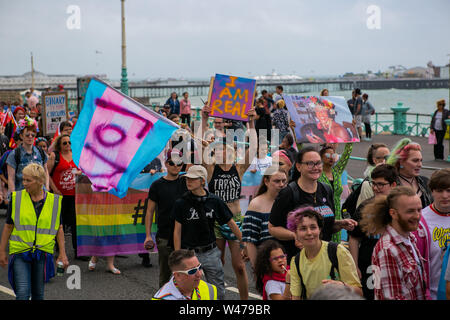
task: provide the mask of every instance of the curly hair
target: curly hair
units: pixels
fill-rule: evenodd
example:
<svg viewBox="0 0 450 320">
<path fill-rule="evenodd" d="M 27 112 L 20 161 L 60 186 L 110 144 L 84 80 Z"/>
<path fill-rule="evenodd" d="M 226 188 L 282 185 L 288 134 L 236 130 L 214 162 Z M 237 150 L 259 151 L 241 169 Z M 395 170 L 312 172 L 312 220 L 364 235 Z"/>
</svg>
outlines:
<svg viewBox="0 0 450 320">
<path fill-rule="evenodd" d="M 70 135 L 64 134 L 62 135 L 60 135 L 56 138 L 55 143 L 55 148 L 54 146 L 55 151 L 60 152 L 61 152 L 61 142 L 64 137 L 69 137 L 70 139 Z"/>
<path fill-rule="evenodd" d="M 267 240 L 260 246 L 258 248 L 256 260 L 255 262 L 254 273 L 256 281 L 256 288 L 259 293 L 263 295 L 263 277 L 267 274 L 272 274 L 272 269 L 270 261 L 270 256 L 272 251 L 278 249 L 282 249 L 283 253 L 286 253 L 284 247 L 280 243 L 275 240 Z"/>
<path fill-rule="evenodd" d="M 298 226 L 305 216 L 306 217 L 316 219 L 319 229 L 322 230 L 324 226 L 324 219 L 321 214 L 316 211 L 313 207 L 309 206 L 301 206 L 296 209 L 288 213 L 287 224 L 287 229 L 288 229 L 293 232 L 296 232 Z"/>
<path fill-rule="evenodd" d="M 377 235 L 383 233 L 387 225 L 393 221 L 388 209 L 395 208 L 397 198 L 401 196 L 406 196 L 411 197 L 417 195 L 410 187 L 400 186 L 392 189 L 387 196 L 382 195 L 378 196 L 372 201 L 365 205 L 361 213 L 362 218 L 360 222 L 360 226 L 362 231 L 369 235 Z"/>
</svg>

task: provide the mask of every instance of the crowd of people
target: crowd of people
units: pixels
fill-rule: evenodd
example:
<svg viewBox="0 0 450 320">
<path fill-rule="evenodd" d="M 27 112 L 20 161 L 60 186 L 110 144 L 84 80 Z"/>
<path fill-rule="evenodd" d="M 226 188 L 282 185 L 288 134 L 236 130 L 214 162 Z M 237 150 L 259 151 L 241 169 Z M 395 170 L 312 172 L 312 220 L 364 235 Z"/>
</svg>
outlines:
<svg viewBox="0 0 450 320">
<path fill-rule="evenodd" d="M 182 99 L 174 92 L 159 113 L 181 126 L 161 154 L 144 168 L 142 172 L 166 174 L 150 185 L 145 221 L 146 237 L 143 245 L 147 250 L 158 249 L 159 289 L 153 296 L 153 300 L 206 300 L 225 299 L 224 267 L 226 250 L 230 250 L 231 262 L 241 300 L 248 299 L 251 280 L 264 300 L 326 299 L 340 299 L 413 300 L 442 299 L 442 291 L 450 298 L 450 269 L 443 257 L 450 243 L 450 169 L 436 170 L 429 179 L 421 175 L 422 147 L 406 137 L 390 148 L 384 144 L 373 144 L 368 151 L 364 181 L 349 194 L 345 172 L 354 144 L 347 142 L 338 155 L 338 144 L 306 145 L 296 144 L 292 123 L 283 98 L 283 88 L 279 85 L 273 94 L 263 90 L 248 112 L 248 122 L 209 117 L 211 109 L 207 101 L 202 109 L 199 129 L 194 125 L 189 94 L 185 92 Z M 60 134 L 52 139 L 42 137 L 39 123 L 40 111 L 17 106 L 11 111 L 17 123 L 2 125 L 0 172 L 2 193 L 0 199 L 7 209 L 7 217 L 0 241 L 0 265 L 8 268 L 9 279 L 18 299 L 43 299 L 44 285 L 55 273 L 53 254 L 58 250 L 56 262 L 65 267 L 69 266 L 63 234 L 70 229 L 75 258 L 88 261 L 87 268 L 95 270 L 99 257 L 78 257 L 76 236 L 75 177 L 82 173 L 73 162 L 70 137 L 74 123 L 67 121 L 60 123 Z M 366 140 L 371 139 L 370 116 L 375 110 L 361 90 L 355 89 L 348 104 L 361 138 L 364 123 Z M 261 173 L 261 181 L 245 212 L 241 206 L 244 174 L 252 174 Z M 442 143 L 441 134 L 446 128 L 444 120 L 449 114 L 440 102 L 430 127 Z M 116 276 L 121 274 L 112 257 L 107 257 L 107 270 Z M 226 133 L 239 129 L 245 134 L 243 141 Z M 153 220 L 159 226 L 154 240 L 151 234 Z M 142 265 L 151 266 L 148 254 L 143 254 Z M 271 137 L 272 128 L 277 130 L 279 139 Z M 445 277 L 447 287 L 442 289 L 441 275 Z M 247 274 L 247 261 L 253 273 Z M 325 88 L 320 96 L 330 95 Z M 27 100 L 36 106 L 39 101 Z M 441 157 L 439 146 L 435 155 Z M 9 260 L 6 250 L 9 244 Z"/>
</svg>

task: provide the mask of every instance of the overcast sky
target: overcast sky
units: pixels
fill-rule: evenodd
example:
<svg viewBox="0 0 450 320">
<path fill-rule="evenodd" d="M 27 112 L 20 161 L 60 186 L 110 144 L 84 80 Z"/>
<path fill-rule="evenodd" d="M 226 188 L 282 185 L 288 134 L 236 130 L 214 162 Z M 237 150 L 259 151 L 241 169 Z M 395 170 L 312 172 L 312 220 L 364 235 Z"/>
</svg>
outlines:
<svg viewBox="0 0 450 320">
<path fill-rule="evenodd" d="M 450 49 L 450 1 L 446 0 L 254 0 L 126 0 L 125 6 L 127 45 L 127 63 L 129 79 L 168 77 L 207 78 L 217 73 L 250 76 L 268 74 L 273 70 L 281 74 L 296 74 L 302 76 L 341 75 L 346 72 L 385 71 L 390 65 L 402 65 L 406 67 L 423 66 L 430 60 L 436 65 L 448 64 Z M 121 70 L 121 0 L 47 0 L 43 1 L 21 0 L 0 0 L 0 75 L 18 75 L 30 71 L 30 51 L 35 55 L 35 70 L 48 74 L 105 74 L 111 79 L 119 79 Z M 71 4 L 80 8 L 80 29 L 68 29 L 67 21 L 75 23 L 76 15 L 65 12 Z M 369 29 L 367 23 L 372 27 L 376 26 L 376 12 L 366 10 L 373 4 L 380 9 L 379 29 Z"/>
</svg>

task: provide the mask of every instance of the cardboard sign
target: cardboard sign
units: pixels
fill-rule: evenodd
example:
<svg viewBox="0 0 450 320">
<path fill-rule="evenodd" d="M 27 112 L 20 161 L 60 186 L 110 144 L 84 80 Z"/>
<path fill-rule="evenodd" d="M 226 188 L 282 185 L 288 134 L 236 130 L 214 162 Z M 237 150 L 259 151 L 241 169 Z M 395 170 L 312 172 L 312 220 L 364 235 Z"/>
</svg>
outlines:
<svg viewBox="0 0 450 320">
<path fill-rule="evenodd" d="M 297 143 L 336 143 L 359 142 L 359 138 L 355 127 L 352 122 L 353 118 L 345 100 L 343 97 L 320 96 L 295 96 L 283 95 L 287 107 L 291 117 L 295 124 L 295 134 Z"/>
<path fill-rule="evenodd" d="M 43 105 L 43 110 L 42 114 L 44 135 L 53 135 L 57 131 L 59 126 L 61 122 L 68 120 L 68 101 L 67 92 L 63 91 L 64 92 L 57 92 L 43 93 L 42 97 Z"/>
<path fill-rule="evenodd" d="M 247 113 L 252 107 L 254 99 L 256 84 L 256 80 L 225 75 L 217 74 L 211 79 L 208 102 L 211 108 L 210 116 L 228 119 L 244 121 L 248 121 Z"/>
</svg>

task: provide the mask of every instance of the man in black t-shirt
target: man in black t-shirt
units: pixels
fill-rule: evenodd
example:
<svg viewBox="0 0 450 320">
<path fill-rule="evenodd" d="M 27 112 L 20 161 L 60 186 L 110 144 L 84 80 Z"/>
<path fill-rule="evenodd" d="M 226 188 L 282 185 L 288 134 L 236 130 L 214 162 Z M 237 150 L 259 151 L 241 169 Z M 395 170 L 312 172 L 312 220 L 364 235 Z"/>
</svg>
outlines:
<svg viewBox="0 0 450 320">
<path fill-rule="evenodd" d="M 218 299 L 224 299 L 225 293 L 223 266 L 221 260 L 221 253 L 216 244 L 216 239 L 214 228 L 216 220 L 220 225 L 227 224 L 238 240 L 242 242 L 242 235 L 236 223 L 233 219 L 233 215 L 228 207 L 219 197 L 206 191 L 205 187 L 207 179 L 207 171 L 203 166 L 198 165 L 191 166 L 186 174 L 186 184 L 189 191 L 176 201 L 172 211 L 172 215 L 175 220 L 174 237 L 174 250 L 185 249 L 194 250 L 198 259 L 202 265 L 207 281 L 217 287 L 218 295 Z"/>
<path fill-rule="evenodd" d="M 144 244 L 147 250 L 154 247 L 153 241 L 151 237 L 151 228 L 153 219 L 153 215 L 156 208 L 156 222 L 158 229 L 156 236 L 156 243 L 158 250 L 158 256 L 160 272 L 159 279 L 160 286 L 170 280 L 171 272 L 168 263 L 168 258 L 173 249 L 173 237 L 174 219 L 170 216 L 175 201 L 183 195 L 187 190 L 184 178 L 179 176 L 182 167 L 182 163 L 176 164 L 172 158 L 172 150 L 168 150 L 166 156 L 165 165 L 167 169 L 167 175 L 155 181 L 150 187 L 148 197 L 147 211 L 145 219 L 146 227 L 146 238 Z M 147 259 L 146 255 L 142 255 L 144 266 L 149 258 L 147 253 Z"/>
</svg>

